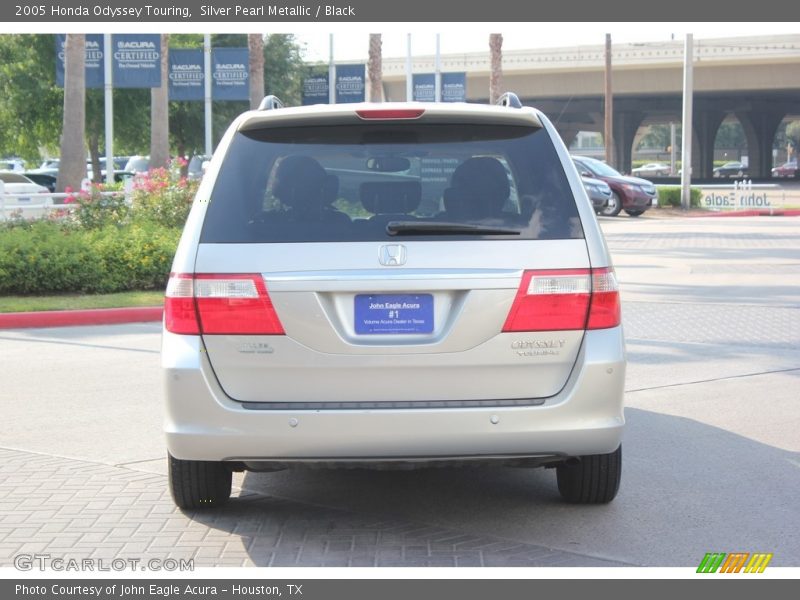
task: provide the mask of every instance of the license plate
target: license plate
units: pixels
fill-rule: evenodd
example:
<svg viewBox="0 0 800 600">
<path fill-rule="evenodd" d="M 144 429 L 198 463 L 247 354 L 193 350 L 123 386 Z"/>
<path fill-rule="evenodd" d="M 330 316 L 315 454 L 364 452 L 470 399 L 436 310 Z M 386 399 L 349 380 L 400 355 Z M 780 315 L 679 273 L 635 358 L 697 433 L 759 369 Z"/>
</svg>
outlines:
<svg viewBox="0 0 800 600">
<path fill-rule="evenodd" d="M 431 333 L 434 327 L 433 308 L 433 296 L 429 294 L 413 294 L 391 295 L 382 294 L 368 295 L 356 295 L 354 304 L 355 326 L 355 334 L 412 334 Z"/>
</svg>

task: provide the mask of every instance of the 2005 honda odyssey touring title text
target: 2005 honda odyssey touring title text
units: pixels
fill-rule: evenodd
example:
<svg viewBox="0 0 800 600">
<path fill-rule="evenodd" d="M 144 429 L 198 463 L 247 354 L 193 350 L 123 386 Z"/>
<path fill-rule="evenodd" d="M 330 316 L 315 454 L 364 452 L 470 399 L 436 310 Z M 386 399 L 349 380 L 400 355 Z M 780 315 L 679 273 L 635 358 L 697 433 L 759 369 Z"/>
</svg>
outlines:
<svg viewBox="0 0 800 600">
<path fill-rule="evenodd" d="M 476 463 L 555 467 L 560 494 L 570 502 L 605 503 L 615 498 L 620 481 L 625 357 L 618 288 L 605 243 L 579 176 L 553 126 L 544 115 L 508 93 L 496 107 L 470 104 L 356 104 L 286 108 L 269 96 L 258 110 L 244 113 L 230 126 L 208 166 L 184 229 L 167 286 L 162 355 L 166 397 L 166 430 L 172 495 L 179 508 L 215 507 L 229 499 L 233 470 L 267 471 L 302 465 L 380 467 Z"/>
</svg>

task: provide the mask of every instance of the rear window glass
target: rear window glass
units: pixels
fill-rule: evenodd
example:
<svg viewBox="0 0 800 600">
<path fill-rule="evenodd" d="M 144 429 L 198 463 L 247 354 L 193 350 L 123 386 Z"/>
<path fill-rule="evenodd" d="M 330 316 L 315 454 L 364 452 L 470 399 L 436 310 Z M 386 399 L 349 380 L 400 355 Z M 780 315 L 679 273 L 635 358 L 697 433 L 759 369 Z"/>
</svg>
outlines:
<svg viewBox="0 0 800 600">
<path fill-rule="evenodd" d="M 0 173 L 0 179 L 5 183 L 32 183 L 29 179 L 21 175 L 9 172 Z"/>
<path fill-rule="evenodd" d="M 457 239 L 560 239 L 584 237 L 575 202 L 554 147 L 545 130 L 531 127 L 486 125 L 384 124 L 271 128 L 236 133 L 214 186 L 201 237 L 203 243 L 378 241 L 398 239 L 452 240 Z"/>
</svg>

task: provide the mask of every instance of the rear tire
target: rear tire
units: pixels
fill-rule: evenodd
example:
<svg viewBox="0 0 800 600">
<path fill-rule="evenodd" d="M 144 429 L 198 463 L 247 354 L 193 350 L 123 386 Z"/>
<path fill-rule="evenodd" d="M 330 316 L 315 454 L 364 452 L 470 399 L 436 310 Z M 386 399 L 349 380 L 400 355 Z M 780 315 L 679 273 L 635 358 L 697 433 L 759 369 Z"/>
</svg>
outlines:
<svg viewBox="0 0 800 600">
<path fill-rule="evenodd" d="M 589 455 L 580 457 L 580 463 L 576 465 L 561 465 L 557 467 L 557 481 L 559 491 L 564 500 L 571 503 L 592 504 L 608 503 L 614 499 L 618 491 L 621 477 L 621 446 L 609 454 Z"/>
<path fill-rule="evenodd" d="M 607 205 L 601 209 L 600 214 L 604 216 L 614 217 L 618 215 L 622 209 L 622 201 L 620 197 L 616 192 L 612 192 L 612 194 L 608 201 Z"/>
<path fill-rule="evenodd" d="M 625 212 L 631 217 L 638 217 L 644 213 L 646 211 L 642 210 L 626 210 Z"/>
<path fill-rule="evenodd" d="M 177 459 L 168 455 L 170 491 L 174 502 L 181 509 L 194 509 L 215 508 L 221 506 L 227 502 L 231 494 L 232 478 L 232 472 L 224 463 L 212 461 L 197 461 Z"/>
</svg>

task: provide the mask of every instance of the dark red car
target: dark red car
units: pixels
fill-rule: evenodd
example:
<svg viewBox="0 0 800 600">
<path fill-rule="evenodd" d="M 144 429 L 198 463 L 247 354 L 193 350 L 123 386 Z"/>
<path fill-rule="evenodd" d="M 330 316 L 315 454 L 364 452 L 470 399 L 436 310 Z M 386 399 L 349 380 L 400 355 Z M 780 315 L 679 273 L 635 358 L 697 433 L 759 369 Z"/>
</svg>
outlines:
<svg viewBox="0 0 800 600">
<path fill-rule="evenodd" d="M 606 164 L 596 159 L 580 156 L 573 156 L 572 158 L 581 175 L 595 178 L 606 182 L 612 190 L 612 194 L 606 206 L 598 214 L 605 216 L 617 216 L 623 209 L 628 215 L 636 217 L 640 215 L 657 203 L 657 191 L 655 185 L 650 181 L 636 177 L 624 176 Z"/>
<path fill-rule="evenodd" d="M 771 172 L 772 177 L 785 178 L 791 178 L 796 176 L 797 166 L 797 162 L 791 161 L 779 166 L 772 169 Z"/>
</svg>

